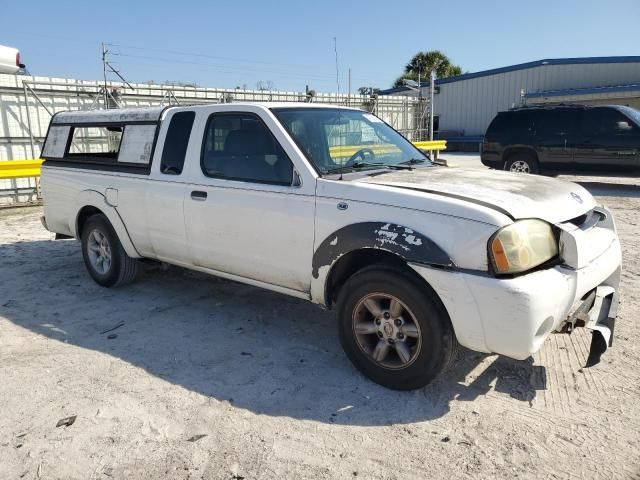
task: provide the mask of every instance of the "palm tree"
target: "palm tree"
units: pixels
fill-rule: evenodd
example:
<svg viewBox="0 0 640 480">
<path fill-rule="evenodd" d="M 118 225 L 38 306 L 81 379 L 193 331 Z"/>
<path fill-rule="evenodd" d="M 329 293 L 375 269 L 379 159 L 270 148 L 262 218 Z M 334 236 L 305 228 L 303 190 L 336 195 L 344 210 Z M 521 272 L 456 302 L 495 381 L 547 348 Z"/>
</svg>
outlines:
<svg viewBox="0 0 640 480">
<path fill-rule="evenodd" d="M 405 67 L 405 74 L 398 78 L 394 83 L 394 87 L 398 87 L 403 85 L 405 79 L 409 79 L 418 81 L 419 77 L 421 81 L 429 79 L 432 71 L 435 71 L 436 77 L 441 78 L 448 77 L 462 74 L 462 70 L 460 66 L 451 63 L 450 59 L 444 54 L 437 50 L 423 52 L 418 52 Z"/>
</svg>

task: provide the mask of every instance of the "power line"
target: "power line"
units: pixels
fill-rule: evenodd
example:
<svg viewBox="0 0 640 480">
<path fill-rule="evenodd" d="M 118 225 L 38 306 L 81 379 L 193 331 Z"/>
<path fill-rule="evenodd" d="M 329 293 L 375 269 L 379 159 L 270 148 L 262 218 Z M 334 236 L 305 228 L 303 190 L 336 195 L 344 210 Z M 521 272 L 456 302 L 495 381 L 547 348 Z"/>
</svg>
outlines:
<svg viewBox="0 0 640 480">
<path fill-rule="evenodd" d="M 148 51 L 161 52 L 174 55 L 189 56 L 207 58 L 218 60 L 226 60 L 238 62 L 270 65 L 277 66 L 287 66 L 299 68 L 315 68 L 311 65 L 294 64 L 288 63 L 272 62 L 231 57 L 217 56 L 207 54 L 160 49 L 156 48 L 135 46 L 120 44 L 105 44 L 111 46 L 128 49 L 143 50 Z"/>
<path fill-rule="evenodd" d="M 321 79 L 327 79 L 332 77 L 330 75 L 326 75 L 314 73 L 307 74 L 303 72 L 293 72 L 278 70 L 270 70 L 266 69 L 238 67 L 230 65 L 208 63 L 206 62 L 198 62 L 186 60 L 181 60 L 158 57 L 109 52 L 113 55 L 116 55 L 121 57 L 138 58 L 148 60 L 158 61 L 170 64 L 181 64 L 203 66 L 214 68 L 219 68 L 236 71 L 242 73 L 270 73 L 285 76 L 302 78 Z"/>
<path fill-rule="evenodd" d="M 210 71 L 214 68 L 216 73 L 238 76 L 238 75 L 247 74 L 246 72 L 231 71 L 211 66 L 212 65 L 203 64 L 194 68 L 194 70 L 203 71 Z M 132 62 L 124 61 L 122 62 L 117 62 L 118 65 L 135 66 L 157 67 L 157 68 L 166 70 L 166 63 L 162 64 L 150 62 Z M 279 74 L 280 77 L 295 80 L 304 80 L 310 78 L 304 75 L 286 74 Z M 313 82 L 317 84 L 328 84 L 332 83 L 332 79 L 313 79 Z M 261 73 L 259 72 L 248 72 L 251 73 Z"/>
</svg>

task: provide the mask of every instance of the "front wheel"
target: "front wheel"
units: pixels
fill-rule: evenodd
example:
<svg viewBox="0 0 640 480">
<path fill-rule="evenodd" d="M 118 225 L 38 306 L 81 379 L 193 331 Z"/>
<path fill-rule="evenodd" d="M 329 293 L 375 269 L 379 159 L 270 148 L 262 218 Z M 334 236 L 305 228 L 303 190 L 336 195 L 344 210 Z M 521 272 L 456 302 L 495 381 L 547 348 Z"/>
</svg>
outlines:
<svg viewBox="0 0 640 480">
<path fill-rule="evenodd" d="M 135 278 L 138 268 L 137 260 L 127 255 L 119 240 L 115 231 L 106 216 L 102 214 L 97 214 L 90 217 L 86 222 L 81 233 L 82 252 L 86 268 L 94 280 L 103 287 L 113 287 L 123 285 L 130 282 Z"/>
<path fill-rule="evenodd" d="M 342 345 L 348 357 L 363 374 L 375 382 L 392 389 L 403 390 L 417 389 L 431 383 L 449 363 L 455 344 L 454 335 L 448 315 L 434 292 L 409 273 L 392 267 L 374 266 L 363 270 L 352 276 L 341 289 L 338 305 L 339 332 Z"/>
</svg>

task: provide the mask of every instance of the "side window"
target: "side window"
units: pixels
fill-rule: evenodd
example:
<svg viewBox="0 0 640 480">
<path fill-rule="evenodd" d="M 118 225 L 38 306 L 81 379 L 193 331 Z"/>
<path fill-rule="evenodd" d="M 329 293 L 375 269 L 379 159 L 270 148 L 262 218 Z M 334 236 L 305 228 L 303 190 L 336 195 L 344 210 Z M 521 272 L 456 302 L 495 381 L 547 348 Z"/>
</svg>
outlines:
<svg viewBox="0 0 640 480">
<path fill-rule="evenodd" d="M 559 108 L 557 109 L 548 110 L 541 114 L 539 120 L 539 125 L 537 129 L 539 135 L 564 136 L 574 132 L 577 126 L 577 119 L 578 111 L 574 109 Z"/>
<path fill-rule="evenodd" d="M 535 112 L 525 110 L 513 112 L 511 116 L 505 117 L 503 118 L 503 122 L 502 128 L 506 131 L 508 131 L 513 134 L 524 135 L 529 135 L 536 131 Z"/>
<path fill-rule="evenodd" d="M 44 158 L 63 158 L 65 154 L 65 150 L 69 139 L 69 135 L 71 128 L 70 126 L 54 126 L 52 125 L 49 130 L 41 156 Z"/>
<path fill-rule="evenodd" d="M 65 159 L 79 163 L 85 162 L 100 165 L 112 166 L 116 164 L 139 169 L 148 168 L 151 158 L 157 124 L 104 125 L 65 127 L 71 131 L 70 138 L 64 155 Z M 47 144 L 51 143 L 52 154 L 58 154 L 55 150 L 60 147 L 61 138 L 54 137 L 52 132 L 57 131 L 58 127 L 52 127 L 50 132 L 51 140 L 47 139 Z M 64 130 L 60 130 L 60 135 L 64 134 Z"/>
<path fill-rule="evenodd" d="M 67 152 L 67 156 L 72 157 L 84 157 L 88 156 L 111 160 L 116 160 L 119 152 L 122 139 L 123 130 L 123 126 L 97 126 L 95 127 L 76 127 L 72 129 L 72 135 Z"/>
<path fill-rule="evenodd" d="M 633 129 L 628 118 L 621 113 L 613 109 L 605 108 L 596 108 L 594 109 L 588 109 L 583 112 L 581 124 L 581 133 L 585 135 L 617 135 L 631 133 Z"/>
<path fill-rule="evenodd" d="M 168 128 L 164 144 L 160 167 L 161 174 L 180 175 L 184 167 L 185 157 L 192 128 L 195 117 L 195 112 L 191 111 L 185 111 L 174 114 L 171 119 Z"/>
<path fill-rule="evenodd" d="M 282 185 L 291 185 L 293 178 L 293 168 L 290 160 L 280 145 L 265 125 L 257 116 L 247 113 L 222 113 L 210 115 L 206 126 L 202 151 L 201 164 L 203 173 L 210 177 L 251 182 Z"/>
</svg>

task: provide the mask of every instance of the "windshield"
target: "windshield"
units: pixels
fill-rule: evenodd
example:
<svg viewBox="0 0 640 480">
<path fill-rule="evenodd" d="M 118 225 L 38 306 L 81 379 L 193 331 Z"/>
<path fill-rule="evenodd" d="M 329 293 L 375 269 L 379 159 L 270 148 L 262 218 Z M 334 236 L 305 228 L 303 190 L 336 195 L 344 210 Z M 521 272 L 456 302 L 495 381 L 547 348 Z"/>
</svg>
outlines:
<svg viewBox="0 0 640 480">
<path fill-rule="evenodd" d="M 342 109 L 308 108 L 273 108 L 273 113 L 284 126 L 300 148 L 321 174 L 328 174 L 356 170 L 406 166 L 413 164 L 424 164 L 431 165 L 430 159 L 387 124 L 372 114 L 362 111 Z"/>
<path fill-rule="evenodd" d="M 625 106 L 620 106 L 622 107 L 619 107 L 621 111 L 629 117 L 639 126 L 640 126 L 640 111 L 637 110 L 633 108 Z"/>
</svg>

